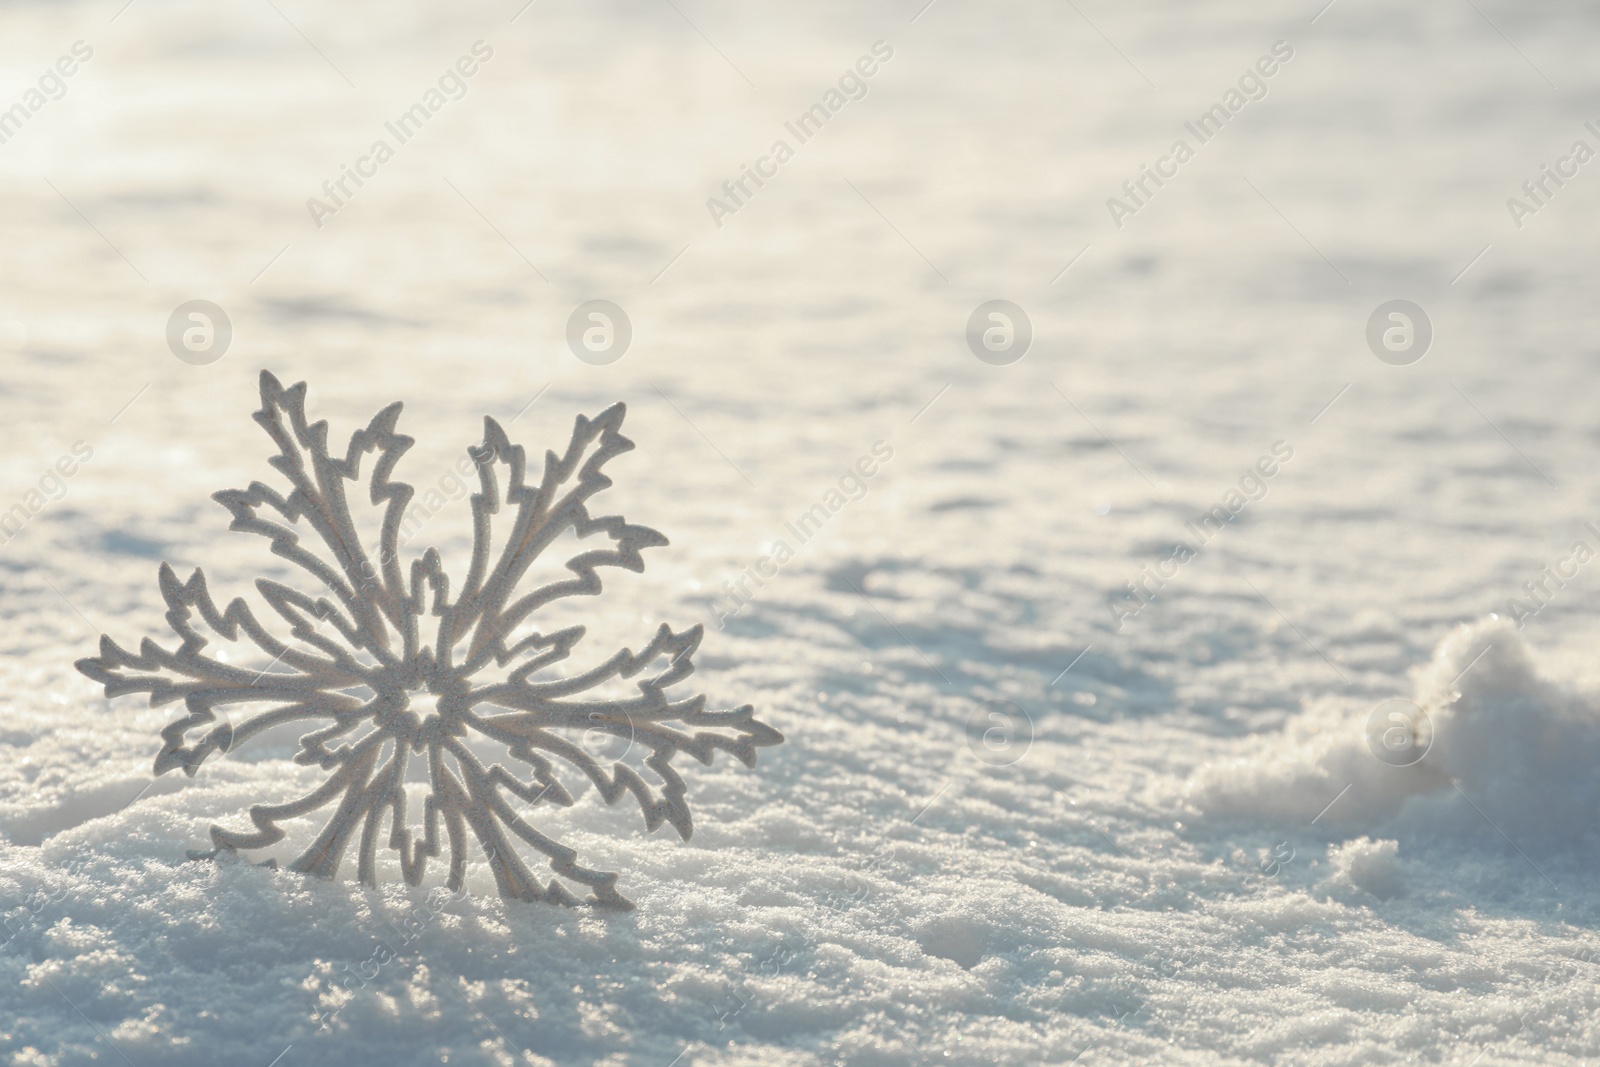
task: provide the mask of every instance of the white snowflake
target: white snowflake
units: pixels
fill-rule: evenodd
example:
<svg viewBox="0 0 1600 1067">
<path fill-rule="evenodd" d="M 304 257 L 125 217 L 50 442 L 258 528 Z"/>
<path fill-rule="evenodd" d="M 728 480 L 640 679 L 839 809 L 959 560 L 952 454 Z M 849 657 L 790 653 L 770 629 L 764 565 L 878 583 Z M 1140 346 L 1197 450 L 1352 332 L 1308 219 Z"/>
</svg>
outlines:
<svg viewBox="0 0 1600 1067">
<path fill-rule="evenodd" d="M 582 771 L 608 803 L 633 794 L 651 831 L 668 822 L 687 840 L 693 831 L 684 782 L 670 762 L 681 751 L 709 764 L 718 749 L 754 766 L 758 748 L 782 743 L 782 734 L 754 718 L 752 707 L 707 711 L 703 695 L 673 701 L 665 691 L 691 674 L 702 627 L 676 632 L 663 624 L 642 652 L 619 651 L 599 665 L 562 677 L 557 670 L 586 632 L 579 625 L 542 632 L 532 625 L 541 609 L 561 597 L 599 594 L 603 565 L 643 571 L 642 549 L 667 544 L 662 534 L 614 515 L 591 517 L 588 500 L 611 484 L 600 468 L 634 444 L 619 432 L 626 408 L 617 403 L 592 419 L 579 415 L 565 456 L 547 452 L 541 482 L 524 484 L 525 454 L 487 417 L 482 444 L 468 449 L 481 485 L 471 499 L 473 542 L 467 575 L 454 599 L 437 550 L 430 547 L 403 570 L 397 541 L 415 490 L 389 476 L 414 440 L 395 431 L 402 404 L 392 403 L 352 436 L 343 460 L 329 455 L 326 422 L 306 423 L 306 383 L 287 388 L 263 371 L 258 421 L 280 450 L 269 462 L 292 486 L 287 496 L 262 482 L 213 495 L 234 516 L 230 529 L 259 535 L 317 586 L 314 594 L 262 577 L 254 583 L 260 595 L 291 627 L 287 643 L 268 631 L 241 598 L 219 611 L 198 568 L 185 583 L 164 563 L 158 575 L 169 624 L 183 644 L 172 652 L 146 637 L 134 655 L 103 635 L 98 656 L 76 664 L 110 696 L 147 691 L 152 707 L 182 700 L 188 713 L 165 728 L 155 773 L 181 768 L 191 777 L 212 753 L 227 753 L 263 730 L 303 719 L 323 724 L 300 738 L 295 762 L 332 771 L 321 786 L 291 802 L 252 806 L 253 831 L 210 828 L 219 851 L 266 848 L 286 836 L 279 824 L 336 802 L 336 811 L 292 869 L 332 878 L 356 837 L 358 878 L 376 884 L 383 827 L 406 882 L 416 885 L 441 849 L 440 823 L 449 842 L 448 887 L 462 886 L 471 829 L 505 898 L 576 901 L 558 878 L 543 887 L 520 859 L 512 835 L 547 857 L 556 875 L 589 888 L 597 905 L 632 907 L 615 889 L 617 874 L 579 866 L 575 852 L 530 825 L 528 811 L 542 804 L 572 805 L 552 756 Z M 573 555 L 559 579 L 517 591 L 540 554 L 569 531 L 580 539 L 602 533 L 613 544 Z M 367 487 L 379 532 L 376 559 L 364 548 L 345 493 L 368 453 L 376 453 Z M 216 638 L 250 641 L 271 662 L 264 671 L 206 652 Z M 407 771 L 413 757 L 425 761 L 423 824 L 407 824 Z M 584 739 L 646 753 L 641 764 L 659 780 L 654 787 L 621 757 L 603 767 Z M 630 693 L 602 698 L 595 690 L 653 669 Z M 482 755 L 486 747 L 531 771 L 527 779 Z M 495 555 L 494 519 L 505 510 L 511 526 Z M 238 722 L 218 721 L 217 708 L 252 711 Z"/>
</svg>

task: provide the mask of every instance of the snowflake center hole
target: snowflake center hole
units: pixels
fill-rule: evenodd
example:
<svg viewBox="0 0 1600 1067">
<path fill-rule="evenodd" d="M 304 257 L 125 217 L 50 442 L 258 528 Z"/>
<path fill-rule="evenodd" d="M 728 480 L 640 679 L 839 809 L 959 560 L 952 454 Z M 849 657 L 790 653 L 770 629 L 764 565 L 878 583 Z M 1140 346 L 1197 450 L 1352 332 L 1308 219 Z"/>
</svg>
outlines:
<svg viewBox="0 0 1600 1067">
<path fill-rule="evenodd" d="M 426 688 L 391 690 L 377 700 L 375 722 L 379 728 L 418 747 L 438 741 L 447 736 L 458 736 L 462 731 L 455 706 L 446 698 Z"/>
<path fill-rule="evenodd" d="M 440 707 L 440 697 L 436 694 L 426 690 L 407 693 L 408 711 L 417 718 L 423 730 L 427 730 L 432 725 L 440 722 L 444 717 Z"/>
</svg>

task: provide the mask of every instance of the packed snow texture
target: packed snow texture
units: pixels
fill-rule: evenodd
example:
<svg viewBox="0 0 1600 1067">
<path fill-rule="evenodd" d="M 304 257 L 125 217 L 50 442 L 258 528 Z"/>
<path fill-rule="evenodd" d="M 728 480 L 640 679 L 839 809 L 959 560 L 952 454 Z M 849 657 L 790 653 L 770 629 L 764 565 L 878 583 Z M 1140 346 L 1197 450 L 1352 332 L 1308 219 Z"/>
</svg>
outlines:
<svg viewBox="0 0 1600 1067">
<path fill-rule="evenodd" d="M 26 519 L 0 549 L 0 1059 L 23 1065 L 603 1064 L 609 1067 L 1052 1064 L 1582 1064 L 1600 1057 L 1598 608 L 1592 564 L 1555 583 L 1599 516 L 1593 162 L 1514 218 L 1507 204 L 1597 123 L 1596 12 L 1582 3 L 1282 4 L 690 4 L 218 5 L 96 2 L 0 8 L 0 107 L 22 100 L 80 39 L 94 51 L 0 148 L 5 250 L 0 256 L 0 514 L 21 502 Z M 672 539 L 580 608 L 594 650 L 634 647 L 661 622 L 708 627 L 691 684 L 722 708 L 748 702 L 788 739 L 750 770 L 724 759 L 686 769 L 697 831 L 686 844 L 587 794 L 538 819 L 637 902 L 630 914 L 502 902 L 480 861 L 460 893 L 183 859 L 250 807 L 304 794 L 319 772 L 292 763 L 293 739 L 243 747 L 188 778 L 149 775 L 171 709 L 103 694 L 71 668 L 106 631 L 125 644 L 165 631 L 155 569 L 202 567 L 221 598 L 282 569 L 208 495 L 272 476 L 254 410 L 259 369 L 310 385 L 336 439 L 396 399 L 416 444 L 396 473 L 440 501 L 418 536 L 460 573 L 471 516 L 452 471 L 491 413 L 535 456 L 566 441 L 574 417 L 624 400 L 635 450 L 611 463 L 604 505 Z M 1106 207 L 1281 40 L 1294 57 L 1131 216 Z M 307 208 L 481 39 L 494 55 L 330 215 Z M 732 214 L 707 207 L 881 40 L 894 54 Z M 1364 335 L 1373 308 L 1401 296 L 1425 307 L 1437 333 L 1426 359 L 1403 368 L 1374 359 Z M 174 306 L 199 297 L 227 308 L 235 334 L 226 359 L 198 368 L 173 358 L 163 333 Z M 1016 365 L 980 363 L 963 338 L 973 308 L 999 296 L 1026 307 L 1036 339 Z M 628 309 L 634 347 L 607 367 L 579 362 L 564 340 L 571 309 L 599 297 Z M 1202 543 L 1189 523 L 1244 487 L 1250 503 Z M 879 445 L 891 454 L 858 488 L 842 479 Z M 827 520 L 802 541 L 789 526 L 820 504 Z M 1152 579 L 1183 542 L 1193 558 Z"/>
</svg>

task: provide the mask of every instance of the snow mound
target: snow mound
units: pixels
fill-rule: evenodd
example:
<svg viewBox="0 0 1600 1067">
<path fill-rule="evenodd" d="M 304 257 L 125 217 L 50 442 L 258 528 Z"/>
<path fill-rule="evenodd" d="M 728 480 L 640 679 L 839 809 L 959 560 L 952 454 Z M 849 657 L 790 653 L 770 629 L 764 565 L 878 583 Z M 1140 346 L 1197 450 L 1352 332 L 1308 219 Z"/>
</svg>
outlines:
<svg viewBox="0 0 1600 1067">
<path fill-rule="evenodd" d="M 1330 848 L 1329 858 L 1333 873 L 1330 881 L 1336 887 L 1363 890 L 1380 899 L 1389 899 L 1401 895 L 1405 889 L 1404 875 L 1398 860 L 1398 842 L 1391 839 L 1374 840 L 1366 836 Z"/>
<path fill-rule="evenodd" d="M 1511 621 L 1493 614 L 1476 623 L 1459 626 L 1442 641 L 1430 662 L 1417 671 L 1413 696 L 1358 708 L 1331 699 L 1315 702 L 1277 734 L 1248 741 L 1238 756 L 1205 764 L 1189 779 L 1188 798 L 1203 815 L 1257 818 L 1307 825 L 1345 836 L 1382 830 L 1441 833 L 1469 827 L 1480 837 L 1484 818 L 1521 849 L 1572 850 L 1574 834 L 1588 834 L 1600 804 L 1600 694 L 1543 677 Z M 1371 849 L 1345 858 L 1355 885 L 1361 877 L 1375 853 Z"/>
</svg>

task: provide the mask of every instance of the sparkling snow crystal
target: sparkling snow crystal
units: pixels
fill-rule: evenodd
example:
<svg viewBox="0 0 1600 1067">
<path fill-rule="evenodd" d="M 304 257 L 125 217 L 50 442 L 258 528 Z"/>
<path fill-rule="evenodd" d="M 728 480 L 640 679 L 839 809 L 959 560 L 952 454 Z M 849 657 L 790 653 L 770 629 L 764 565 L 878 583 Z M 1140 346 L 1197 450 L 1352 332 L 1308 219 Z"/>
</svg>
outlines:
<svg viewBox="0 0 1600 1067">
<path fill-rule="evenodd" d="M 574 802 L 556 774 L 555 756 L 586 774 L 609 803 L 633 793 L 650 831 L 667 821 L 686 840 L 693 830 L 684 781 L 670 764 L 683 751 L 708 764 L 719 749 L 753 767 L 757 748 L 781 743 L 781 734 L 753 718 L 752 707 L 707 711 L 704 695 L 673 700 L 665 691 L 691 674 L 702 627 L 676 632 L 664 624 L 639 654 L 623 648 L 595 668 L 564 676 L 554 670 L 583 638 L 584 627 L 536 630 L 538 611 L 560 597 L 599 594 L 602 565 L 642 571 L 641 549 L 667 544 L 663 535 L 614 515 L 591 517 L 587 501 L 611 484 L 600 468 L 634 444 L 619 432 L 625 409 L 619 402 L 592 419 L 578 416 L 565 456 L 547 452 L 541 481 L 525 485 L 525 454 L 487 417 L 482 445 L 468 449 L 481 483 L 472 500 L 473 540 L 469 569 L 454 598 L 437 549 L 430 548 L 403 568 L 397 541 L 414 489 L 390 476 L 413 440 L 395 431 L 402 404 L 392 403 L 352 436 L 343 459 L 329 454 L 326 422 L 306 423 L 304 382 L 287 388 L 263 371 L 258 421 L 279 449 L 270 464 L 290 483 L 288 495 L 260 482 L 214 495 L 233 516 L 232 529 L 262 536 L 315 587 L 314 593 L 261 577 L 255 588 L 290 628 L 288 640 L 271 634 L 241 598 L 219 610 L 199 569 L 185 582 L 163 563 L 159 579 L 169 624 L 183 642 L 172 651 L 145 637 L 135 655 L 102 636 L 99 656 L 77 664 L 111 696 L 146 691 L 153 706 L 182 700 L 186 711 L 163 731 L 156 774 L 179 768 L 192 777 L 209 755 L 226 752 L 270 727 L 306 720 L 316 727 L 300 738 L 296 762 L 328 770 L 326 782 L 297 800 L 251 807 L 252 829 L 210 829 L 219 851 L 266 848 L 286 836 L 279 823 L 336 804 L 331 819 L 291 867 L 331 878 L 354 841 L 360 881 L 376 883 L 380 840 L 396 853 L 405 880 L 416 885 L 448 839 L 450 888 L 463 884 L 471 832 L 488 858 L 502 896 L 571 903 L 576 899 L 556 878 L 544 887 L 519 858 L 513 836 L 545 856 L 559 877 L 588 887 L 599 905 L 631 907 L 613 886 L 618 874 L 585 868 L 573 850 L 542 834 L 529 820 L 529 808 Z M 613 543 L 572 556 L 561 579 L 518 590 L 535 559 L 568 531 L 581 538 L 601 533 Z M 379 534 L 375 556 L 364 548 L 345 492 L 367 454 L 375 453 L 366 486 Z M 640 752 L 655 784 L 619 758 L 606 769 L 581 742 L 597 737 Z M 215 639 L 253 642 L 269 665 L 249 669 L 206 651 Z M 407 771 L 414 758 L 426 792 L 421 828 L 407 824 Z M 610 698 L 595 690 L 642 675 L 633 692 Z M 493 522 L 505 510 L 509 528 L 496 550 Z M 217 708 L 249 710 L 238 722 L 218 721 Z M 485 758 L 485 750 L 526 766 L 513 770 Z"/>
</svg>

